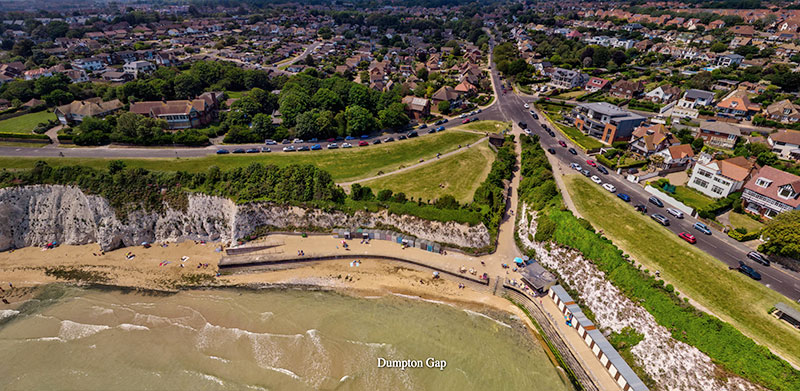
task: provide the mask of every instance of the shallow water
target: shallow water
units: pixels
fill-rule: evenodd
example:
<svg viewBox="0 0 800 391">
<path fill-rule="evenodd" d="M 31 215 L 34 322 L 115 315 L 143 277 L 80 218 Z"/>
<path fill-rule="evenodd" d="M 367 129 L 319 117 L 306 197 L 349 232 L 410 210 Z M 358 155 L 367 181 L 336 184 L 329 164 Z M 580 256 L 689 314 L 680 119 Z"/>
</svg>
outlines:
<svg viewBox="0 0 800 391">
<path fill-rule="evenodd" d="M 569 390 L 539 345 L 520 327 L 510 327 L 514 320 L 404 297 L 358 298 L 331 292 L 213 290 L 184 292 L 167 296 L 81 289 L 56 285 L 47 287 L 37 298 L 15 312 L 0 312 L 0 376 L 4 389 L 70 389 L 93 390 L 107 389 L 300 390 Z M 425 360 L 429 357 L 448 362 L 444 370 L 433 368 L 377 368 L 378 357 L 390 360 Z"/>
</svg>

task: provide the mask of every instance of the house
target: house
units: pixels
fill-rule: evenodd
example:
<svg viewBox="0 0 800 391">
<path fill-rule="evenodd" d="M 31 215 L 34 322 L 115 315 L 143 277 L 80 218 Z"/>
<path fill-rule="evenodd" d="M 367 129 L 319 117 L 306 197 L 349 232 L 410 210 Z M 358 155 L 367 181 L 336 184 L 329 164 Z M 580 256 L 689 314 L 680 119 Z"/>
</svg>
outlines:
<svg viewBox="0 0 800 391">
<path fill-rule="evenodd" d="M 432 104 L 438 106 L 439 103 L 443 101 L 447 101 L 451 103 L 451 107 L 456 107 L 460 106 L 461 94 L 451 87 L 447 86 L 443 86 L 438 90 L 431 96 Z"/>
<path fill-rule="evenodd" d="M 135 113 L 153 118 L 165 120 L 167 122 L 169 129 L 183 129 L 197 127 L 206 125 L 215 119 L 219 105 L 219 99 L 223 93 L 215 92 L 207 92 L 202 94 L 198 98 L 191 100 L 159 101 L 152 101 L 136 102 L 131 105 L 130 111 Z"/>
<path fill-rule="evenodd" d="M 736 142 L 741 135 L 740 129 L 732 124 L 716 121 L 702 121 L 698 131 L 698 137 L 702 138 L 705 144 L 720 148 L 733 149 Z"/>
<path fill-rule="evenodd" d="M 407 115 L 413 120 L 419 122 L 423 119 L 430 116 L 431 104 L 429 99 L 421 98 L 410 95 L 403 98 L 401 103 L 405 104 L 405 110 Z"/>
<path fill-rule="evenodd" d="M 746 91 L 739 90 L 731 94 L 716 105 L 718 112 L 727 116 L 736 118 L 749 117 L 761 111 L 760 105 L 751 102 L 748 97 Z"/>
<path fill-rule="evenodd" d="M 102 80 L 107 81 L 113 83 L 122 83 L 127 82 L 133 80 L 133 75 L 129 73 L 112 70 L 109 69 L 103 72 L 101 76 Z"/>
<path fill-rule="evenodd" d="M 478 88 L 466 80 L 463 80 L 454 88 L 456 92 L 461 93 L 467 95 L 472 95 L 476 93 L 478 89 L 476 89 Z"/>
<path fill-rule="evenodd" d="M 609 94 L 614 97 L 625 99 L 631 99 L 639 95 L 643 92 L 644 88 L 644 83 L 640 81 L 636 82 L 625 80 L 621 80 L 614 83 L 611 87 Z"/>
<path fill-rule="evenodd" d="M 605 90 L 610 88 L 610 82 L 609 80 L 597 77 L 591 77 L 584 87 L 585 91 L 595 92 L 601 90 Z"/>
<path fill-rule="evenodd" d="M 768 106 L 765 111 L 766 117 L 770 120 L 785 123 L 795 123 L 800 121 L 800 106 L 793 104 L 789 99 L 784 99 L 784 100 L 776 102 Z"/>
<path fill-rule="evenodd" d="M 577 129 L 594 137 L 600 138 L 603 143 L 610 144 L 615 141 L 626 141 L 630 139 L 634 129 L 644 121 L 645 117 L 622 109 L 616 106 L 606 102 L 594 102 L 592 103 L 582 103 L 577 105 L 573 110 L 574 124 Z"/>
<path fill-rule="evenodd" d="M 783 212 L 800 209 L 800 177 L 768 166 L 763 166 L 745 183 L 742 199 L 743 205 L 746 211 L 766 217 L 772 218 Z"/>
<path fill-rule="evenodd" d="M 692 160 L 694 153 L 690 144 L 683 144 L 679 145 L 673 145 L 658 152 L 655 154 L 663 157 L 663 161 L 660 165 L 660 169 L 670 169 L 679 167 L 686 168 Z"/>
<path fill-rule="evenodd" d="M 90 80 L 89 79 L 85 71 L 81 70 L 67 70 L 63 72 L 63 73 L 70 78 L 71 82 L 74 83 L 88 82 Z"/>
<path fill-rule="evenodd" d="M 711 87 L 715 90 L 729 90 L 733 89 L 737 87 L 739 83 L 738 81 L 725 79 L 721 79 L 716 81 L 714 85 Z"/>
<path fill-rule="evenodd" d="M 39 68 L 35 69 L 24 71 L 24 80 L 35 80 L 41 77 L 48 77 L 53 75 L 52 71 L 46 68 Z"/>
<path fill-rule="evenodd" d="M 643 125 L 636 128 L 632 132 L 629 144 L 629 149 L 636 153 L 646 156 L 656 153 L 668 147 L 679 143 L 672 134 L 668 132 L 663 124 L 653 124 L 649 125 Z"/>
<path fill-rule="evenodd" d="M 79 69 L 87 72 L 91 72 L 99 70 L 105 69 L 105 64 L 100 58 L 94 57 L 85 58 L 77 59 L 71 63 L 74 69 Z"/>
<path fill-rule="evenodd" d="M 153 63 L 147 61 L 139 60 L 135 61 L 129 62 L 123 65 L 123 71 L 132 75 L 134 78 L 138 79 L 140 75 L 145 75 L 155 71 L 156 67 Z"/>
<path fill-rule="evenodd" d="M 723 198 L 734 192 L 742 188 L 745 183 L 749 178 L 754 167 L 754 163 L 741 156 L 734 157 L 729 159 L 719 160 L 714 159 L 708 154 L 702 153 L 694 167 L 687 186 L 713 198 Z"/>
<path fill-rule="evenodd" d="M 699 115 L 697 108 L 710 105 L 715 97 L 714 93 L 707 91 L 694 89 L 690 89 L 685 92 L 683 96 L 672 109 L 672 116 L 681 118 L 686 117 L 695 118 Z"/>
<path fill-rule="evenodd" d="M 585 83 L 588 77 L 585 75 L 577 71 L 560 68 L 556 68 L 550 75 L 551 81 L 547 84 L 559 89 L 570 89 L 578 87 L 582 87 Z"/>
<path fill-rule="evenodd" d="M 780 130 L 780 131 L 770 134 L 767 139 L 768 144 L 771 148 L 772 152 L 776 153 L 780 157 L 784 159 L 789 159 L 800 160 L 800 131 L 786 130 Z"/>
<path fill-rule="evenodd" d="M 731 66 L 735 64 L 737 65 L 741 64 L 745 57 L 734 53 L 729 54 L 724 54 L 717 57 L 717 65 L 723 67 Z"/>
<path fill-rule="evenodd" d="M 650 91 L 645 94 L 645 99 L 649 100 L 655 103 L 665 103 L 677 99 L 681 92 L 681 89 L 677 87 L 667 85 L 663 85 L 657 87 Z"/>
<path fill-rule="evenodd" d="M 123 107 L 122 101 L 115 99 L 104 103 L 100 97 L 80 101 L 76 100 L 68 104 L 56 107 L 54 111 L 59 121 L 64 125 L 68 125 L 82 122 L 85 117 L 103 117 L 112 114 Z"/>
</svg>

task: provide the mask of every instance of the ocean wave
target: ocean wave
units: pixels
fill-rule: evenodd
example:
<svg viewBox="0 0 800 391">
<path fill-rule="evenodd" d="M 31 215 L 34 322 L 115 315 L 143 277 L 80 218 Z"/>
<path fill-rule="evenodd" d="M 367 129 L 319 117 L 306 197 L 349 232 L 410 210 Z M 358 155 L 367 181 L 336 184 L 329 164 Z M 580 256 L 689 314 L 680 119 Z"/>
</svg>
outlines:
<svg viewBox="0 0 800 391">
<path fill-rule="evenodd" d="M 117 326 L 119 328 L 126 331 L 148 331 L 151 329 L 145 326 L 132 324 L 124 323 Z"/>
<path fill-rule="evenodd" d="M 27 339 L 24 341 L 29 342 L 49 342 L 54 341 L 61 342 L 65 342 L 67 341 L 59 337 L 39 337 L 41 338 L 37 338 Z"/>
<path fill-rule="evenodd" d="M 100 315 L 113 314 L 113 309 L 99 306 L 95 305 L 91 307 L 94 313 Z"/>
<path fill-rule="evenodd" d="M 208 381 L 213 382 L 219 385 L 220 386 L 224 386 L 225 384 L 223 380 L 214 376 L 207 374 L 189 370 L 184 370 L 185 373 L 196 376 L 200 377 Z"/>
<path fill-rule="evenodd" d="M 367 342 L 351 340 L 345 340 L 346 342 L 363 346 L 367 346 L 373 348 L 385 348 L 390 347 L 393 345 L 386 343 L 379 343 Z"/>
<path fill-rule="evenodd" d="M 446 305 L 451 307 L 455 307 L 453 304 L 438 300 L 429 299 L 423 298 L 419 296 L 402 294 L 400 293 L 396 293 L 392 292 L 391 294 L 395 296 L 413 300 L 416 300 L 430 303 L 442 305 Z"/>
<path fill-rule="evenodd" d="M 482 313 L 473 311 L 466 309 L 461 309 L 465 312 L 470 315 L 475 316 L 482 317 L 495 322 L 496 323 L 504 327 L 511 328 L 511 326 L 505 323 Z"/>
<path fill-rule="evenodd" d="M 110 326 L 104 325 L 85 324 L 71 321 L 69 320 L 62 320 L 58 336 L 62 339 L 70 341 L 69 340 L 81 339 L 111 328 Z"/>
<path fill-rule="evenodd" d="M 0 310 L 0 320 L 8 318 L 10 318 L 19 314 L 20 312 L 16 310 Z"/>
<path fill-rule="evenodd" d="M 296 380 L 301 381 L 302 381 L 302 378 L 290 370 L 284 368 L 268 366 L 266 366 L 263 368 L 270 370 L 289 376 Z"/>
<path fill-rule="evenodd" d="M 223 358 L 212 355 L 209 355 L 208 357 L 214 360 L 220 361 L 227 364 L 228 363 L 232 362 L 231 361 Z"/>
<path fill-rule="evenodd" d="M 160 326 L 164 325 L 177 327 L 193 331 L 197 331 L 196 329 L 188 325 L 179 322 L 173 319 L 156 315 L 137 313 L 135 313 L 133 320 L 137 323 L 143 323 L 148 324 L 152 326 Z"/>
<path fill-rule="evenodd" d="M 265 312 L 260 313 L 260 319 L 263 321 L 265 321 L 273 317 L 275 313 L 267 311 Z"/>
</svg>

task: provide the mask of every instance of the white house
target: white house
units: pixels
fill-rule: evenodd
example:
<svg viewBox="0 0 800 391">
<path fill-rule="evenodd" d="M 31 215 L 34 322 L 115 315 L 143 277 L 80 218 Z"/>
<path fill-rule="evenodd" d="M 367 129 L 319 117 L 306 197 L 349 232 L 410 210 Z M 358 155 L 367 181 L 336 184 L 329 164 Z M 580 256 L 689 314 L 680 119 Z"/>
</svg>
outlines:
<svg viewBox="0 0 800 391">
<path fill-rule="evenodd" d="M 776 153 L 780 158 L 789 159 L 800 160 L 800 132 L 789 130 L 781 130 L 777 132 L 769 135 L 767 141 L 771 148 L 772 152 Z"/>
<path fill-rule="evenodd" d="M 736 157 L 724 160 L 712 160 L 712 156 L 704 153 L 699 156 L 687 186 L 713 198 L 722 198 L 726 197 L 730 194 L 741 189 L 750 176 L 753 168 L 754 164 L 741 156 Z"/>
<path fill-rule="evenodd" d="M 74 69 L 80 69 L 87 72 L 91 72 L 99 70 L 105 69 L 105 63 L 98 58 L 94 57 L 87 58 L 77 59 L 71 63 Z"/>
<path fill-rule="evenodd" d="M 127 63 L 123 65 L 123 72 L 131 74 L 136 78 L 138 78 L 140 74 L 147 74 L 151 72 L 155 71 L 156 67 L 154 64 L 147 61 L 139 60 L 141 61 L 134 61 Z"/>
<path fill-rule="evenodd" d="M 672 110 L 671 116 L 680 118 L 684 117 L 697 118 L 698 114 L 698 107 L 707 106 L 712 104 L 715 95 L 711 92 L 702 90 L 690 89 L 685 92 L 683 97 L 678 101 Z"/>
</svg>

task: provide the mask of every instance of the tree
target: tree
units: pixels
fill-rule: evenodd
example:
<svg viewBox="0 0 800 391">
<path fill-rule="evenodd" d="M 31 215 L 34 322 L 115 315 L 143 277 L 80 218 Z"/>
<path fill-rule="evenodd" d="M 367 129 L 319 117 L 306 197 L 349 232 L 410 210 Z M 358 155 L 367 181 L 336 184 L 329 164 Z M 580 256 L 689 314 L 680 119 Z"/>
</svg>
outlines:
<svg viewBox="0 0 800 391">
<path fill-rule="evenodd" d="M 316 92 L 312 98 L 312 105 L 317 108 L 325 110 L 337 111 L 341 110 L 344 106 L 342 100 L 338 95 L 328 88 L 322 87 Z"/>
<path fill-rule="evenodd" d="M 704 145 L 704 140 L 701 138 L 697 138 L 692 142 L 691 146 L 695 153 L 701 151 Z"/>
<path fill-rule="evenodd" d="M 387 189 L 383 189 L 378 192 L 377 197 L 378 201 L 382 201 L 385 202 L 390 200 L 393 194 L 392 190 Z"/>
<path fill-rule="evenodd" d="M 375 129 L 375 120 L 372 114 L 366 109 L 360 106 L 355 105 L 353 106 L 349 106 L 345 111 L 345 115 L 347 123 L 347 133 L 350 135 L 361 135 L 370 133 L 371 131 Z"/>
<path fill-rule="evenodd" d="M 611 59 L 617 66 L 621 66 L 627 62 L 627 57 L 624 52 L 619 50 L 615 50 L 611 55 Z"/>
<path fill-rule="evenodd" d="M 117 119 L 116 127 L 111 137 L 115 140 L 125 142 L 131 142 L 145 145 L 158 143 L 158 137 L 163 134 L 163 129 L 167 127 L 166 121 L 143 116 L 132 112 L 123 112 Z"/>
<path fill-rule="evenodd" d="M 348 96 L 348 105 L 355 105 L 359 106 L 363 108 L 368 108 L 373 107 L 370 97 L 370 91 L 368 87 L 360 84 L 353 84 L 349 91 Z"/>
<path fill-rule="evenodd" d="M 410 120 L 408 116 L 405 112 L 405 105 L 402 103 L 392 103 L 386 108 L 378 112 L 381 126 L 384 128 L 393 129 L 398 129 L 408 124 Z"/>
<path fill-rule="evenodd" d="M 278 102 L 283 122 L 289 127 L 294 126 L 296 117 L 301 113 L 308 110 L 311 99 L 304 91 L 298 88 L 294 88 L 290 90 L 282 92 Z"/>
<path fill-rule="evenodd" d="M 758 154 L 756 162 L 761 166 L 772 165 L 778 162 L 778 156 L 774 153 L 769 151 L 765 151 Z"/>
<path fill-rule="evenodd" d="M 195 97 L 202 92 L 203 88 L 202 81 L 191 73 L 181 73 L 175 77 L 174 86 L 175 96 L 179 99 L 190 99 Z"/>
<path fill-rule="evenodd" d="M 710 89 L 714 82 L 714 79 L 711 73 L 706 71 L 701 71 L 690 78 L 686 83 L 690 88 L 708 90 Z"/>
<path fill-rule="evenodd" d="M 317 120 L 319 116 L 319 112 L 316 109 L 299 114 L 296 119 L 295 134 L 298 138 L 307 139 L 313 138 L 317 136 Z"/>
<path fill-rule="evenodd" d="M 446 100 L 438 103 L 438 109 L 440 113 L 445 115 L 449 114 L 451 110 L 451 106 L 449 101 Z"/>
<path fill-rule="evenodd" d="M 16 56 L 27 57 L 31 56 L 33 47 L 35 46 L 34 42 L 29 39 L 23 39 L 16 42 L 13 46 L 11 51 L 12 55 Z"/>
<path fill-rule="evenodd" d="M 63 90 L 58 89 L 51 92 L 41 97 L 49 104 L 53 106 L 58 105 L 62 105 L 70 102 L 74 100 L 74 96 L 70 93 Z"/>
<path fill-rule="evenodd" d="M 728 45 L 722 42 L 718 41 L 716 42 L 715 42 L 710 46 L 710 50 L 715 53 L 720 53 L 725 51 L 728 49 Z"/>
<path fill-rule="evenodd" d="M 328 27 L 326 26 L 322 26 L 324 27 L 319 28 L 317 32 L 320 37 L 321 38 L 325 40 L 331 39 L 333 35 L 333 34 L 332 30 Z"/>
<path fill-rule="evenodd" d="M 767 223 L 761 232 L 765 242 L 759 246 L 759 250 L 766 253 L 800 259 L 800 209 L 781 213 Z"/>
</svg>

